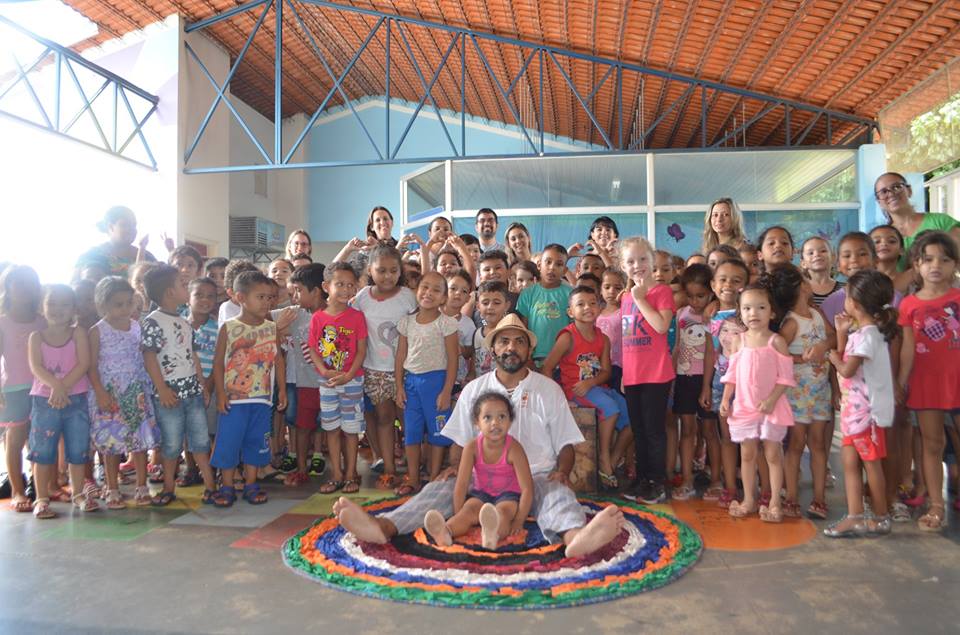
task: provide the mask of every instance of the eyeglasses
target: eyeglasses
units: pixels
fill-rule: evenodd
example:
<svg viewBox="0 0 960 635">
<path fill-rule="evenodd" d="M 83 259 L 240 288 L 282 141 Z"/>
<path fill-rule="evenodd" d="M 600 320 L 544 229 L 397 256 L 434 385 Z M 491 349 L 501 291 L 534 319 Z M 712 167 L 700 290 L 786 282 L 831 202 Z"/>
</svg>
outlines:
<svg viewBox="0 0 960 635">
<path fill-rule="evenodd" d="M 906 188 L 910 185 L 904 182 L 900 182 L 892 185 L 888 188 L 882 188 L 879 190 L 875 191 L 875 197 L 879 200 L 888 198 L 892 196 L 898 195 Z"/>
</svg>

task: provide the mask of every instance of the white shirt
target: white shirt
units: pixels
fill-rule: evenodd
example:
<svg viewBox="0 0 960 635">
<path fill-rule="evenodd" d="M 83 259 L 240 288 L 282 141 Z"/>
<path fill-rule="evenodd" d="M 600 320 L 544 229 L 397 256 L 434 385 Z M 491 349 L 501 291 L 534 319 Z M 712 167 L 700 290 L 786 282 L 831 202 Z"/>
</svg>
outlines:
<svg viewBox="0 0 960 635">
<path fill-rule="evenodd" d="M 397 327 L 398 322 L 417 308 L 415 296 L 412 290 L 403 287 L 393 297 L 383 300 L 377 300 L 371 294 L 372 286 L 367 286 L 360 290 L 350 304 L 354 308 L 362 312 L 366 321 L 368 335 L 366 356 L 363 365 L 365 369 L 386 372 L 394 372 L 398 334 Z"/>
<path fill-rule="evenodd" d="M 863 385 L 859 388 L 867 393 L 871 411 L 879 427 L 889 427 L 893 424 L 895 405 L 891 365 L 888 346 L 876 325 L 867 325 L 849 334 L 845 354 L 864 358 L 861 365 Z"/>
<path fill-rule="evenodd" d="M 515 419 L 508 433 L 523 445 L 533 474 L 545 474 L 555 470 L 558 456 L 564 446 L 581 443 L 585 440 L 574 419 L 562 389 L 556 382 L 540 374 L 531 371 L 510 394 L 497 378 L 496 372 L 487 373 L 470 382 L 462 391 L 451 416 L 442 431 L 443 435 L 453 440 L 457 445 L 464 447 L 477 436 L 477 429 L 473 423 L 471 413 L 475 400 L 485 392 L 496 392 L 509 396 L 515 410 Z"/>
<path fill-rule="evenodd" d="M 218 312 L 218 328 L 224 324 L 228 320 L 238 317 L 242 313 L 242 308 L 236 303 L 229 299 L 220 305 Z"/>
</svg>

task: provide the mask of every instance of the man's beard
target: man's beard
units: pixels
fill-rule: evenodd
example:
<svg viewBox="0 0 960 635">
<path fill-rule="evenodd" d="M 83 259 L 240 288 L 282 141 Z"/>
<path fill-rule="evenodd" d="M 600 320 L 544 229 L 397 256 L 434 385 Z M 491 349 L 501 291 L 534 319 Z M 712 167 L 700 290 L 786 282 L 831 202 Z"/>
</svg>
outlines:
<svg viewBox="0 0 960 635">
<path fill-rule="evenodd" d="M 526 360 L 523 360 L 516 352 L 508 352 L 496 357 L 496 362 L 499 367 L 506 372 L 511 373 L 515 373 L 524 367 Z"/>
<path fill-rule="evenodd" d="M 496 230 L 490 230 L 488 231 L 481 231 L 480 233 L 481 237 L 485 240 L 489 240 L 495 238 L 496 234 Z"/>
</svg>

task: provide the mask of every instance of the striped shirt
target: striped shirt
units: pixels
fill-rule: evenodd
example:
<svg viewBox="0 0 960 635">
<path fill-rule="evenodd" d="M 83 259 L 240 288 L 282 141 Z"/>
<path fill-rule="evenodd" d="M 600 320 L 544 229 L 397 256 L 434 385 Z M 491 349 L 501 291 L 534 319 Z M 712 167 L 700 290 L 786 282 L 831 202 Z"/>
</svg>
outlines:
<svg viewBox="0 0 960 635">
<path fill-rule="evenodd" d="M 197 329 L 194 330 L 194 345 L 200 361 L 202 372 L 205 378 L 210 376 L 213 371 L 214 358 L 218 331 L 217 320 L 211 316 L 206 322 Z"/>
</svg>

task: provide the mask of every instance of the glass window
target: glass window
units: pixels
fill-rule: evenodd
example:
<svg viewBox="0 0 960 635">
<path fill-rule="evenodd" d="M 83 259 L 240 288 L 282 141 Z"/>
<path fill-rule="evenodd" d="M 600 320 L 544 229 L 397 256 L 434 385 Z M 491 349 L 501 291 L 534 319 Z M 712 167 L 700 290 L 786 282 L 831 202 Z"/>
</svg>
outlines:
<svg viewBox="0 0 960 635">
<path fill-rule="evenodd" d="M 454 162 L 452 167 L 453 183 L 453 208 L 459 210 L 471 210 L 489 206 L 494 209 L 555 208 L 646 204 L 646 159 L 643 155 L 631 156 L 611 156 Z"/>
<path fill-rule="evenodd" d="M 848 150 L 796 150 L 786 151 L 724 152 L 699 153 L 655 154 L 655 205 L 706 205 L 720 197 L 730 197 L 738 203 L 784 203 L 800 201 L 822 182 L 854 162 L 856 152 Z M 857 199 L 849 198 L 851 190 L 840 188 L 830 202 L 845 202 Z"/>
</svg>

